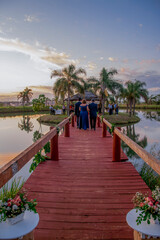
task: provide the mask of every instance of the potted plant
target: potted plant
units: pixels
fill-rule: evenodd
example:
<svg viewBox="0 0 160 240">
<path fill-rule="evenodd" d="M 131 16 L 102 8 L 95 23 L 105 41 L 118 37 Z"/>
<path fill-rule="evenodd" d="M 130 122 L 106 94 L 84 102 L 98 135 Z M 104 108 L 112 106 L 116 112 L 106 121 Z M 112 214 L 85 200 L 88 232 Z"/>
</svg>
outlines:
<svg viewBox="0 0 160 240">
<path fill-rule="evenodd" d="M 14 180 L 11 185 L 11 187 L 12 188 L 8 189 L 8 185 L 3 188 L 1 193 L 0 196 L 0 222 L 8 220 L 11 224 L 15 224 L 17 222 L 21 221 L 23 218 L 26 210 L 32 211 L 36 213 L 37 212 L 35 207 L 36 207 L 37 204 L 36 199 L 29 201 L 27 198 L 27 192 L 24 188 L 23 190 L 18 189 L 22 187 L 22 183 L 20 186 L 20 181 L 17 185 L 16 180 Z"/>
<path fill-rule="evenodd" d="M 138 226 L 143 221 L 147 221 L 148 224 L 153 223 L 159 224 L 160 222 L 160 189 L 157 185 L 154 191 L 153 189 L 151 196 L 149 196 L 146 194 L 145 194 L 138 192 L 135 195 L 132 200 L 136 209 L 139 214 L 136 221 Z"/>
</svg>

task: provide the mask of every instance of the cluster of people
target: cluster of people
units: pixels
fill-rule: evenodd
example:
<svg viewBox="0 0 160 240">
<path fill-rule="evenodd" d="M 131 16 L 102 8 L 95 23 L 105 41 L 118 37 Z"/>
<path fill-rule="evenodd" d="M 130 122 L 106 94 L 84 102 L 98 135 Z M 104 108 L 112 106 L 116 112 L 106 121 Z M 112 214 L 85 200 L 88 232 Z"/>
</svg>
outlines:
<svg viewBox="0 0 160 240">
<path fill-rule="evenodd" d="M 109 115 L 112 115 L 115 110 L 115 114 L 118 114 L 119 109 L 118 104 L 116 101 L 113 105 L 111 102 L 108 104 L 108 109 Z"/>
<path fill-rule="evenodd" d="M 79 100 L 75 105 L 75 114 L 77 118 L 77 128 L 87 130 L 89 127 L 89 123 L 88 112 L 90 116 L 90 125 L 91 129 L 96 129 L 96 121 L 98 108 L 96 103 L 94 103 L 94 99 L 92 99 L 92 101 L 88 106 L 85 99 L 82 100 L 82 102 L 80 97 Z"/>
</svg>

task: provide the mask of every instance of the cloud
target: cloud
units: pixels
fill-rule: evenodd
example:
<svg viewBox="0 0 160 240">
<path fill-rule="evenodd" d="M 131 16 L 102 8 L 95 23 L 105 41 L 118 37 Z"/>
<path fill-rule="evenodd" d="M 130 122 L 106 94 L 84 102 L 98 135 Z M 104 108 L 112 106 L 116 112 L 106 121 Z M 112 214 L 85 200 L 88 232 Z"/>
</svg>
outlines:
<svg viewBox="0 0 160 240">
<path fill-rule="evenodd" d="M 88 62 L 87 66 L 85 67 L 92 71 L 93 70 L 97 68 L 97 65 L 96 64 L 92 62 Z"/>
<path fill-rule="evenodd" d="M 152 92 L 155 92 L 160 91 L 160 87 L 155 87 L 147 89 Z"/>
<path fill-rule="evenodd" d="M 2 29 L 1 27 L 0 30 L 0 34 L 5 34 Z"/>
<path fill-rule="evenodd" d="M 53 88 L 52 84 L 51 86 L 45 86 L 39 85 L 41 86 L 36 85 L 38 86 L 27 86 L 32 89 L 33 95 L 32 99 L 36 98 L 41 94 L 45 94 L 45 96 L 51 99 L 53 98 Z M 18 92 L 14 92 L 10 93 L 1 93 L 0 96 L 0 101 L 4 102 L 5 101 L 17 101 L 17 95 L 20 93 Z M 21 90 L 23 90 L 22 88 Z"/>
<path fill-rule="evenodd" d="M 160 93 L 160 74 L 156 71 L 146 71 L 142 72 L 138 69 L 133 69 L 133 70 L 129 68 L 122 68 L 118 71 L 119 73 L 119 77 L 123 82 L 124 83 L 129 80 L 139 80 L 146 83 L 146 87 L 148 90 L 149 91 L 153 92 L 153 91 L 157 93 L 157 94 Z"/>
<path fill-rule="evenodd" d="M 156 48 L 157 51 L 160 51 L 160 43 L 159 43 Z"/>
<path fill-rule="evenodd" d="M 100 60 L 103 60 L 104 58 L 105 57 L 100 57 Z"/>
<path fill-rule="evenodd" d="M 118 59 L 111 57 L 109 57 L 108 60 L 112 62 L 114 62 L 118 61 Z"/>
<path fill-rule="evenodd" d="M 31 23 L 32 22 L 39 22 L 39 19 L 37 17 L 29 15 L 25 15 L 24 21 L 27 22 Z"/>
<path fill-rule="evenodd" d="M 21 41 L 18 39 L 10 39 L 0 38 L 0 51 L 6 51 L 19 52 L 26 55 L 30 56 L 31 60 L 36 61 L 34 62 L 40 63 L 40 62 L 44 65 L 46 64 L 51 67 L 54 66 L 51 64 L 54 64 L 58 66 L 56 67 L 61 66 L 67 64 L 76 64 L 76 61 L 72 59 L 71 60 L 67 54 L 63 52 L 59 53 L 54 48 L 50 47 L 43 46 L 38 42 L 36 42 L 36 46 L 32 46 L 26 43 Z"/>
<path fill-rule="evenodd" d="M 160 63 L 160 59 L 144 59 L 138 62 L 137 60 L 136 62 L 137 64 L 142 65 L 148 65 Z"/>
<path fill-rule="evenodd" d="M 143 24 L 139 24 L 139 27 L 142 28 L 143 26 Z"/>
</svg>

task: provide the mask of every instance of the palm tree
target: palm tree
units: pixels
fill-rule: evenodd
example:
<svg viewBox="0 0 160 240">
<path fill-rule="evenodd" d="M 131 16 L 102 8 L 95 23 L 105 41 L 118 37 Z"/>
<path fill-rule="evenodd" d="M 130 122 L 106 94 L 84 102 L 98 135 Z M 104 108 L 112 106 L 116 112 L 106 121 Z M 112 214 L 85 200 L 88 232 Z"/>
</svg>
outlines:
<svg viewBox="0 0 160 240">
<path fill-rule="evenodd" d="M 80 88 L 80 82 L 82 82 L 83 78 L 79 75 L 84 74 L 86 75 L 86 73 L 84 69 L 80 68 L 76 70 L 76 67 L 72 64 L 67 67 L 66 67 L 61 70 L 53 70 L 51 74 L 51 78 L 54 77 L 58 77 L 54 85 L 54 90 L 56 87 L 56 85 L 66 87 L 63 89 L 67 89 L 68 100 L 67 105 L 67 114 L 69 115 L 70 98 L 71 92 L 72 91 L 76 88 L 76 89 Z"/>
<path fill-rule="evenodd" d="M 29 102 L 32 97 L 33 93 L 32 94 L 32 89 L 29 89 L 27 86 L 23 91 L 18 94 L 17 97 L 18 99 L 22 99 L 22 103 L 24 106 L 25 102 L 28 103 L 29 103 Z"/>
<path fill-rule="evenodd" d="M 59 97 L 60 97 L 60 98 L 64 104 L 64 99 L 68 92 L 68 87 L 66 83 L 68 82 L 64 81 L 56 81 L 53 88 L 53 93 L 54 91 L 55 96 L 57 99 L 58 101 Z M 71 95 L 74 94 L 72 89 L 70 89 L 70 93 Z"/>
<path fill-rule="evenodd" d="M 104 68 L 103 68 L 100 73 L 100 79 L 93 78 L 93 77 L 88 79 L 88 81 L 92 83 L 92 87 L 94 88 L 95 92 L 99 92 L 99 93 L 101 97 L 102 105 L 102 113 L 104 116 L 104 108 L 106 95 L 105 92 L 106 89 L 113 94 L 117 93 L 116 92 L 116 89 L 120 87 L 121 85 L 121 84 L 114 80 L 113 77 L 116 73 L 117 75 L 117 71 L 116 69 L 112 69 L 108 70 Z"/>
<path fill-rule="evenodd" d="M 133 116 L 135 112 L 135 105 L 136 103 L 141 97 L 147 101 L 148 97 L 148 91 L 143 87 L 147 84 L 144 82 L 142 82 L 138 80 L 135 80 L 135 82 L 128 81 L 126 84 L 127 88 L 126 95 L 126 97 L 130 106 L 130 117 L 132 114 L 132 106 L 133 108 Z"/>
<path fill-rule="evenodd" d="M 78 90 L 79 93 L 83 95 L 84 99 L 85 97 L 85 91 L 88 91 L 93 92 L 92 88 L 92 84 L 87 81 L 86 81 L 82 79 L 81 82 L 81 83 L 77 90 Z"/>
<path fill-rule="evenodd" d="M 30 121 L 30 117 L 28 116 L 23 116 L 23 120 L 21 120 L 21 123 L 18 123 L 18 127 L 23 131 L 24 130 L 28 133 L 32 131 L 34 127 L 33 123 Z"/>
</svg>

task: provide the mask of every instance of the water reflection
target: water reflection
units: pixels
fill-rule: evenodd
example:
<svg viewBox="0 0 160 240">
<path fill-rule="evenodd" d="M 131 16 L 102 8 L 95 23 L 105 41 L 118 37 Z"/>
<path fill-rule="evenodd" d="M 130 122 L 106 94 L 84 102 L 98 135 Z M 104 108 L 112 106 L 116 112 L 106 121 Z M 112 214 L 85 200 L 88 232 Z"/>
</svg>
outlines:
<svg viewBox="0 0 160 240">
<path fill-rule="evenodd" d="M 0 117 L 0 166 L 10 161 L 10 160 L 21 152 L 28 147 L 33 143 L 33 132 L 37 131 L 37 130 L 44 134 L 48 132 L 49 131 L 49 127 L 45 125 L 41 126 L 37 119 L 40 115 L 22 115 L 20 116 L 16 116 L 8 117 L 10 116 L 4 117 L 5 116 Z"/>
<path fill-rule="evenodd" d="M 153 119 L 157 121 L 160 121 L 160 112 L 152 111 L 146 111 L 144 112 L 143 113 L 143 114 L 146 119 L 150 119 L 152 122 Z"/>
<path fill-rule="evenodd" d="M 145 135 L 142 139 L 140 135 L 140 134 L 135 132 L 135 124 L 131 125 L 129 125 L 123 128 L 122 131 L 125 135 L 126 135 L 136 143 L 143 148 L 146 148 L 147 144 L 148 144 L 147 139 L 147 138 Z M 127 144 L 122 141 L 122 148 L 125 152 L 127 156 L 131 159 L 140 158 Z"/>
<path fill-rule="evenodd" d="M 20 120 L 20 124 L 18 121 L 18 128 L 20 128 L 23 132 L 23 130 L 27 132 L 28 133 L 32 131 L 33 131 L 34 126 L 32 122 L 31 121 L 29 116 L 23 116 L 23 118 L 24 119 Z"/>
<path fill-rule="evenodd" d="M 122 131 L 129 137 L 143 148 L 148 152 L 155 156 L 156 158 L 160 159 L 160 131 L 160 112 L 154 111 L 150 111 L 146 110 L 148 111 L 137 111 L 137 114 L 141 121 L 133 125 L 129 125 L 125 127 L 123 127 Z M 139 173 L 141 169 L 144 163 L 145 162 L 124 143 L 122 141 L 122 147 L 129 159 L 137 170 Z"/>
</svg>

